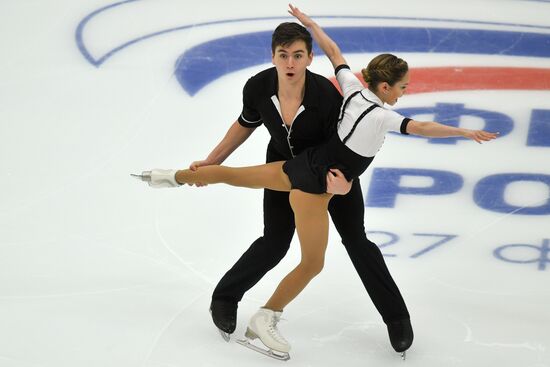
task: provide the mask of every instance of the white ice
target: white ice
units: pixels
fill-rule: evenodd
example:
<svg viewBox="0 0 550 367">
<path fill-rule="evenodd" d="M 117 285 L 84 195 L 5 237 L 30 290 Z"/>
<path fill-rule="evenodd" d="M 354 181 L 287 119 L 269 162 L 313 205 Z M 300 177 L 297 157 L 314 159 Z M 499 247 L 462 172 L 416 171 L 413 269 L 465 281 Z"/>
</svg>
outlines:
<svg viewBox="0 0 550 367">
<path fill-rule="evenodd" d="M 82 36 L 92 56 L 97 57 L 132 39 L 165 29 L 220 20 L 269 17 L 278 19 L 199 26 L 155 37 L 129 46 L 96 68 L 78 50 L 74 35 L 79 22 L 92 12 L 113 3 L 104 0 L 76 1 L 0 1 L 0 367 L 113 367 L 254 366 L 283 364 L 221 339 L 207 314 L 211 294 L 217 282 L 262 231 L 262 192 L 221 186 L 155 191 L 128 176 L 149 168 L 185 168 L 193 161 L 205 158 L 241 111 L 241 88 L 249 76 L 270 65 L 259 65 L 225 75 L 190 97 L 173 76 L 175 60 L 187 49 L 209 40 L 240 33 L 271 30 L 286 17 L 286 1 L 233 1 L 142 0 L 125 3 L 89 21 Z M 501 139 L 482 145 L 462 141 L 452 148 L 390 135 L 371 169 L 361 178 L 365 195 L 376 167 L 422 168 L 452 171 L 464 177 L 464 186 L 456 194 L 435 196 L 400 195 L 394 209 L 366 207 L 365 224 L 378 244 L 388 241 L 387 231 L 399 236 L 399 243 L 382 249 L 390 269 L 408 304 L 416 337 L 405 363 L 391 349 L 383 322 L 370 301 L 333 227 L 324 272 L 287 308 L 280 328 L 293 345 L 289 366 L 464 366 L 549 367 L 550 363 L 550 263 L 540 270 L 535 262 L 510 263 L 493 256 L 496 248 L 519 243 L 540 247 L 550 236 L 550 216 L 500 213 L 481 208 L 473 201 L 473 189 L 483 177 L 500 173 L 550 173 L 550 148 L 525 146 L 531 110 L 550 109 L 550 90 L 530 91 L 483 91 L 416 94 L 401 99 L 399 109 L 452 102 L 506 114 L 515 120 L 514 131 Z M 513 28 L 550 34 L 550 1 L 507 0 L 421 1 L 303 1 L 297 5 L 312 14 L 405 17 L 395 24 L 420 24 L 412 18 L 450 19 L 532 26 Z M 246 294 L 240 305 L 236 337 L 242 337 L 249 317 L 270 295 L 279 281 L 299 260 L 299 245 L 296 238 L 286 258 Z M 410 66 L 478 65 L 550 68 L 549 58 L 408 54 Z M 516 183 L 507 187 L 506 200 L 516 206 L 538 206 L 548 201 L 548 186 L 534 183 Z M 225 162 L 231 166 L 263 163 L 268 134 L 260 129 Z M 510 247 L 501 253 L 511 259 L 530 261 L 541 255 L 535 248 Z M 331 76 L 330 66 L 323 55 L 316 55 L 311 70 Z M 440 238 L 432 234 L 458 236 L 420 256 L 412 257 Z M 360 70 L 371 55 L 348 55 L 354 70 Z M 362 24 L 363 20 L 326 19 L 321 24 Z M 409 177 L 406 186 L 427 186 L 430 182 Z M 488 29 L 502 29 L 503 25 L 484 25 Z M 472 119 L 463 123 L 475 126 L 481 122 Z M 370 22 L 391 27 L 382 20 Z"/>
</svg>

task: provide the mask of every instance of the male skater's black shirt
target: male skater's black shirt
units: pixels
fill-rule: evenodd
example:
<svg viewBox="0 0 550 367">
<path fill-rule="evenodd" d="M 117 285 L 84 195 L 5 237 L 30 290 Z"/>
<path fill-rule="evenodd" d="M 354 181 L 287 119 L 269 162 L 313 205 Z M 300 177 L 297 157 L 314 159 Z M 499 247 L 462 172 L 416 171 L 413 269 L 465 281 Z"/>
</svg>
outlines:
<svg viewBox="0 0 550 367">
<path fill-rule="evenodd" d="M 277 96 L 278 85 L 277 72 L 275 66 L 259 73 L 248 80 L 243 89 L 243 110 L 237 121 L 244 127 L 253 128 L 264 124 L 272 138 L 269 143 L 267 161 L 287 160 L 298 154 L 306 148 L 320 144 L 328 140 L 331 135 L 335 133 L 337 121 L 342 101 L 342 97 L 334 85 L 327 79 L 306 69 L 305 94 L 297 115 L 291 126 L 285 126 L 281 113 Z"/>
</svg>

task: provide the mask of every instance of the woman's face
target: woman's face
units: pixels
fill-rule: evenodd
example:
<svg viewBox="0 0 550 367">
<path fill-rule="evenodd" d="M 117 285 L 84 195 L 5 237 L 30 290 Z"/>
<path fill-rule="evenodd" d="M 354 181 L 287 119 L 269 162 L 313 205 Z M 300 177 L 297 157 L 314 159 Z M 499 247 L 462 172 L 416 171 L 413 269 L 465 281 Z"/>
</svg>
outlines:
<svg viewBox="0 0 550 367">
<path fill-rule="evenodd" d="M 402 97 L 404 95 L 409 83 L 409 72 L 407 72 L 401 80 L 397 82 L 392 86 L 386 83 L 382 86 L 382 94 L 381 98 L 383 102 L 393 106 L 397 103 L 398 98 Z"/>
</svg>

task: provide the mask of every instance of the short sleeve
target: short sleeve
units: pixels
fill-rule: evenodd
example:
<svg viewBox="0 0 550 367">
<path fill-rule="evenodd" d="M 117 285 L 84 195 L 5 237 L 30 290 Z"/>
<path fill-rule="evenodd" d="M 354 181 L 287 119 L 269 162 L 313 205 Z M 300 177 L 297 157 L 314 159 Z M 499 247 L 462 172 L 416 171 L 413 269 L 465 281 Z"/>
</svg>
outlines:
<svg viewBox="0 0 550 367">
<path fill-rule="evenodd" d="M 262 125 L 263 122 L 260 114 L 257 110 L 254 96 L 258 93 L 254 93 L 253 83 L 252 79 L 249 79 L 243 88 L 243 108 L 241 114 L 238 119 L 239 124 L 244 127 L 251 128 L 255 128 Z"/>
<path fill-rule="evenodd" d="M 343 64 L 338 66 L 335 70 L 336 77 L 343 94 L 345 100 L 354 92 L 363 90 L 365 88 L 358 78 L 353 73 L 348 65 Z"/>
<path fill-rule="evenodd" d="M 408 123 L 411 119 L 405 117 L 394 111 L 383 109 L 382 123 L 385 131 L 389 131 L 400 132 L 401 134 L 408 135 L 406 128 Z"/>
</svg>

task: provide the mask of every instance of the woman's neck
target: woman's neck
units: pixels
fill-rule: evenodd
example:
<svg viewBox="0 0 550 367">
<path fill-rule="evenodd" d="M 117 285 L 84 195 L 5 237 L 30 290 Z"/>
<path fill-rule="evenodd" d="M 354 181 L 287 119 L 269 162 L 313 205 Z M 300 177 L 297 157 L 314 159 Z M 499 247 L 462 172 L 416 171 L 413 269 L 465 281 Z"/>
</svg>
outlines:
<svg viewBox="0 0 550 367">
<path fill-rule="evenodd" d="M 383 104 L 387 103 L 386 102 L 383 97 L 383 93 L 378 91 L 377 92 L 373 92 L 373 91 L 369 89 L 369 91 L 375 95 L 380 101 L 382 101 Z"/>
</svg>

